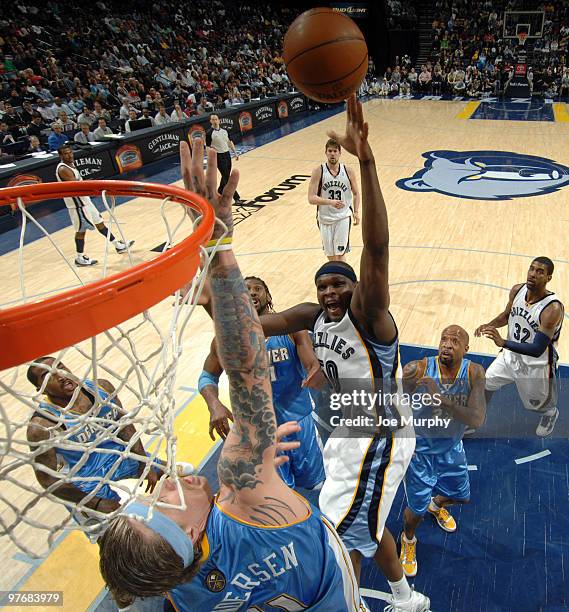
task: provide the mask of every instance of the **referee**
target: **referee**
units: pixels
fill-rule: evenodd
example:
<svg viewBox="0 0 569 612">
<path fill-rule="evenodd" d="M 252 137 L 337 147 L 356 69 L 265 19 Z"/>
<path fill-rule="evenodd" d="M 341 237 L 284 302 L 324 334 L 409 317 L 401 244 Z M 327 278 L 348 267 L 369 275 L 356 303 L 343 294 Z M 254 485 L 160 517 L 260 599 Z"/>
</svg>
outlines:
<svg viewBox="0 0 569 612">
<path fill-rule="evenodd" d="M 220 128 L 220 121 L 218 115 L 212 114 L 210 118 L 211 129 L 206 133 L 206 145 L 213 148 L 217 153 L 217 167 L 221 174 L 221 180 L 217 191 L 221 194 L 229 179 L 232 167 L 231 156 L 229 150 L 231 147 L 238 162 L 239 157 L 236 151 L 234 143 L 230 139 L 227 130 Z M 236 190 L 234 197 L 235 202 L 239 202 L 241 198 Z"/>
</svg>

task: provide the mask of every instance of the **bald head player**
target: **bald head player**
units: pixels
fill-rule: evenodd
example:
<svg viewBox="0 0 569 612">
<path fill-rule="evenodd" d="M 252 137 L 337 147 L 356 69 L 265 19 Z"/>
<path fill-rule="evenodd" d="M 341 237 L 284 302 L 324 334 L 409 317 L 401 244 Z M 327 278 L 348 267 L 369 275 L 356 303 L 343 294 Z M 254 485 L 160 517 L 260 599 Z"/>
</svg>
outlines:
<svg viewBox="0 0 569 612">
<path fill-rule="evenodd" d="M 449 505 L 469 503 L 470 495 L 468 468 L 462 441 L 466 427 L 480 427 L 485 420 L 486 404 L 484 391 L 485 379 L 483 367 L 465 358 L 469 348 L 469 335 L 463 328 L 457 325 L 449 325 L 442 332 L 437 355 L 408 363 L 404 368 L 403 379 L 403 390 L 409 396 L 422 396 L 419 405 L 412 405 L 417 439 L 415 452 L 405 476 L 405 487 L 408 505 L 404 514 L 404 532 L 401 537 L 401 562 L 405 574 L 410 577 L 417 575 L 416 542 L 415 531 L 427 511 L 431 514 L 443 530 L 450 533 L 456 531 L 456 522 L 446 509 Z M 425 425 L 419 425 L 423 418 Z"/>
<path fill-rule="evenodd" d="M 312 330 L 315 352 L 334 391 L 393 391 L 398 364 L 398 331 L 389 309 L 388 261 L 389 257 L 389 236 L 386 206 L 380 189 L 373 152 L 368 142 L 368 125 L 364 122 L 362 106 L 353 94 L 348 100 L 346 134 L 329 133 L 345 150 L 358 158 L 361 176 L 363 217 L 362 226 L 363 248 L 360 264 L 360 282 L 351 266 L 343 262 L 329 261 L 316 272 L 315 279 L 318 303 L 304 303 L 282 312 L 261 317 L 265 335 L 278 335 L 306 329 Z M 390 509 L 414 450 L 415 440 L 411 426 L 392 431 L 377 427 L 358 430 L 349 427 L 346 422 L 337 426 L 326 443 L 324 454 L 326 477 L 320 496 L 320 508 L 334 523 L 348 550 L 359 580 L 362 556 L 373 557 L 391 586 L 393 612 L 423 612 L 429 609 L 430 599 L 410 588 L 401 568 L 394 539 L 385 525 Z M 383 404 L 369 407 L 377 413 L 384 411 Z M 385 410 L 394 412 L 394 407 L 390 405 Z"/>
</svg>

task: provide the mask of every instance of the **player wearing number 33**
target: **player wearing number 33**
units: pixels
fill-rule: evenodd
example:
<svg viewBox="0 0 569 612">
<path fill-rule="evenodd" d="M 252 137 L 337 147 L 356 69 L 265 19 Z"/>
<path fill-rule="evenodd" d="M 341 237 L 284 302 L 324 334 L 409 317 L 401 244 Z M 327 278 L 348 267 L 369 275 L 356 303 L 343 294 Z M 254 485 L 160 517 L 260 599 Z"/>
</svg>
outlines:
<svg viewBox="0 0 569 612">
<path fill-rule="evenodd" d="M 565 308 L 556 294 L 546 289 L 554 270 L 554 263 L 548 257 L 538 257 L 531 262 L 527 275 L 526 283 L 516 285 L 511 289 L 508 303 L 504 311 L 487 324 L 480 325 L 475 331 L 476 336 L 485 336 L 493 340 L 495 344 L 503 349 L 486 371 L 486 394 L 488 403 L 493 392 L 510 383 L 515 383 L 521 399 L 526 409 L 539 413 L 541 418 L 536 430 L 537 436 L 544 437 L 552 433 L 559 415 L 557 406 L 558 386 L 556 345 L 560 335 Z M 496 328 L 508 325 L 507 341 L 502 338 Z"/>
<path fill-rule="evenodd" d="M 325 149 L 327 161 L 313 170 L 309 186 L 308 199 L 310 204 L 317 206 L 317 221 L 320 231 L 324 252 L 330 261 L 345 261 L 345 254 L 350 251 L 349 240 L 352 214 L 355 226 L 359 224 L 359 208 L 360 196 L 355 171 L 340 162 L 341 146 L 336 139 L 331 138 L 326 142 Z"/>
</svg>

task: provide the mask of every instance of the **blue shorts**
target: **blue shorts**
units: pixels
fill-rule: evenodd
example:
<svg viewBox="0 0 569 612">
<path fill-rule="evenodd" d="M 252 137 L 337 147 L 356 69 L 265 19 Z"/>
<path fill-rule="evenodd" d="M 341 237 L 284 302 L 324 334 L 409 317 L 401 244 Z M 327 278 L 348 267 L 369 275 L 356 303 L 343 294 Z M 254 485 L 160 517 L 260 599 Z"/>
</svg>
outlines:
<svg viewBox="0 0 569 612">
<path fill-rule="evenodd" d="M 461 441 L 447 453 L 433 454 L 415 452 L 405 476 L 405 489 L 409 508 L 416 515 L 420 516 L 426 513 L 432 496 L 438 494 L 459 501 L 467 501 L 470 497 L 470 488 L 467 461 L 462 442 Z"/>
<path fill-rule="evenodd" d="M 300 431 L 284 438 L 283 441 L 300 441 L 300 448 L 284 453 L 289 456 L 289 461 L 278 468 L 282 479 L 291 488 L 301 487 L 310 490 L 325 480 L 325 475 L 322 451 L 322 444 L 311 413 L 299 421 Z"/>
<path fill-rule="evenodd" d="M 109 455 L 100 455 L 108 459 L 95 469 L 91 468 L 88 472 L 83 473 L 79 472 L 73 479 L 72 484 L 86 493 L 93 491 L 99 483 L 110 471 L 114 465 L 115 461 L 119 460 L 120 464 L 113 473 L 109 480 L 116 481 L 132 478 L 137 478 L 144 465 L 143 463 L 132 458 L 122 459 L 117 458 L 113 463 L 108 461 Z M 107 483 L 98 489 L 96 497 L 101 498 L 119 501 L 120 497 Z M 88 477 L 95 477 L 99 480 L 91 480 L 85 481 L 79 480 L 81 476 Z"/>
</svg>

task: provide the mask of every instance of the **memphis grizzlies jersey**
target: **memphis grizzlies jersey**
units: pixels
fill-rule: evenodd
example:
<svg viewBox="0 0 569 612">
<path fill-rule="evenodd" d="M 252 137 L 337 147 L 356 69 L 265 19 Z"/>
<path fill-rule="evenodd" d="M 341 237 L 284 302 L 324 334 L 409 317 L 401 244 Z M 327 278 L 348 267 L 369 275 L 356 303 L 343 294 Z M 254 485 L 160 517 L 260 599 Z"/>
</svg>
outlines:
<svg viewBox="0 0 569 612">
<path fill-rule="evenodd" d="M 304 379 L 304 370 L 299 358 L 294 341 L 287 335 L 269 337 L 266 341 L 266 348 L 269 356 L 271 381 L 273 397 L 273 404 L 275 409 L 277 424 L 281 424 L 291 420 L 299 420 L 312 413 L 312 402 L 308 389 L 301 386 Z"/>
<path fill-rule="evenodd" d="M 347 552 L 331 523 L 315 508 L 306 503 L 310 508 L 310 515 L 296 523 L 278 527 L 263 527 L 250 524 L 225 513 L 216 503 L 210 512 L 202 545 L 204 559 L 196 576 L 189 582 L 178 586 L 166 594 L 178 612 L 253 611 L 311 610 L 317 612 L 363 612 L 367 609 L 362 603 Z"/>
<path fill-rule="evenodd" d="M 343 318 L 336 322 L 326 322 L 326 314 L 322 311 L 315 321 L 313 328 L 313 346 L 322 368 L 334 392 L 341 393 L 363 390 L 372 393 L 383 392 L 383 396 L 397 392 L 397 384 L 396 377 L 399 366 L 399 347 L 397 330 L 394 339 L 389 343 L 381 343 L 365 334 L 360 328 L 350 308 L 349 307 Z M 397 418 L 397 413 L 392 411 L 393 407 L 392 402 L 376 404 L 375 416 L 382 415 L 392 418 Z M 358 409 L 353 409 L 349 416 L 358 416 Z M 369 415 L 369 410 L 365 413 L 362 409 L 362 415 Z"/>
<path fill-rule="evenodd" d="M 84 204 L 92 203 L 90 197 L 86 196 L 76 196 L 72 197 L 67 197 L 63 198 L 66 206 L 69 209 L 75 209 Z M 64 182 L 62 178 L 60 178 L 59 171 L 61 167 L 71 170 L 74 175 L 74 180 L 80 181 L 83 180 L 78 170 L 73 166 L 60 162 L 56 168 L 56 177 L 58 182 Z"/>
<path fill-rule="evenodd" d="M 345 165 L 340 163 L 337 175 L 332 174 L 329 169 L 327 162 L 321 165 L 321 176 L 317 193 L 320 197 L 335 200 L 341 200 L 346 204 L 342 209 L 337 209 L 330 205 L 322 206 L 317 206 L 318 211 L 317 216 L 319 223 L 330 224 L 351 216 L 352 212 L 352 194 L 351 183 Z"/>
<path fill-rule="evenodd" d="M 72 408 L 64 409 L 50 402 L 46 397 L 39 405 L 41 412 L 35 412 L 39 416 L 52 420 L 65 428 L 67 433 L 66 440 L 72 448 L 56 447 L 57 455 L 61 457 L 70 468 L 84 458 L 86 447 L 96 441 L 105 429 L 116 429 L 120 413 L 119 407 L 111 402 L 106 403 L 110 395 L 100 387 L 96 387 L 92 380 L 84 380 L 82 384 L 85 389 L 94 396 L 98 391 L 100 395 L 101 403 L 95 418 L 91 422 L 81 421 L 82 413 L 74 412 Z M 91 452 L 83 466 L 77 471 L 77 475 L 86 476 L 99 476 L 104 465 L 114 466 L 119 455 L 115 454 Z M 97 448 L 124 451 L 126 443 L 119 443 L 107 439 L 97 444 Z M 49 413 L 53 418 L 48 417 L 45 413 Z"/>
<path fill-rule="evenodd" d="M 525 343 L 532 343 L 540 325 L 540 317 L 544 308 L 554 302 L 561 303 L 556 293 L 550 293 L 536 303 L 527 304 L 525 300 L 528 287 L 524 284 L 515 295 L 509 316 L 508 325 L 508 340 Z M 505 349 L 506 354 L 511 358 L 521 361 L 529 365 L 546 365 L 556 361 L 556 345 L 561 331 L 562 323 L 560 323 L 550 343 L 541 356 L 535 357 L 523 355 Z"/>
<path fill-rule="evenodd" d="M 418 408 L 413 407 L 413 415 L 415 424 L 416 442 L 416 452 L 428 454 L 441 454 L 449 451 L 461 442 L 467 426 L 435 406 L 428 405 L 422 405 Z M 470 360 L 463 358 L 459 371 L 453 381 L 442 381 L 438 356 L 428 357 L 424 376 L 433 379 L 440 390 L 440 394 L 451 400 L 458 405 L 466 407 L 471 390 L 469 374 Z M 420 425 L 420 419 L 429 419 L 435 416 L 451 419 L 448 427 L 429 427 Z M 424 388 L 418 387 L 414 393 L 426 393 Z"/>
</svg>

